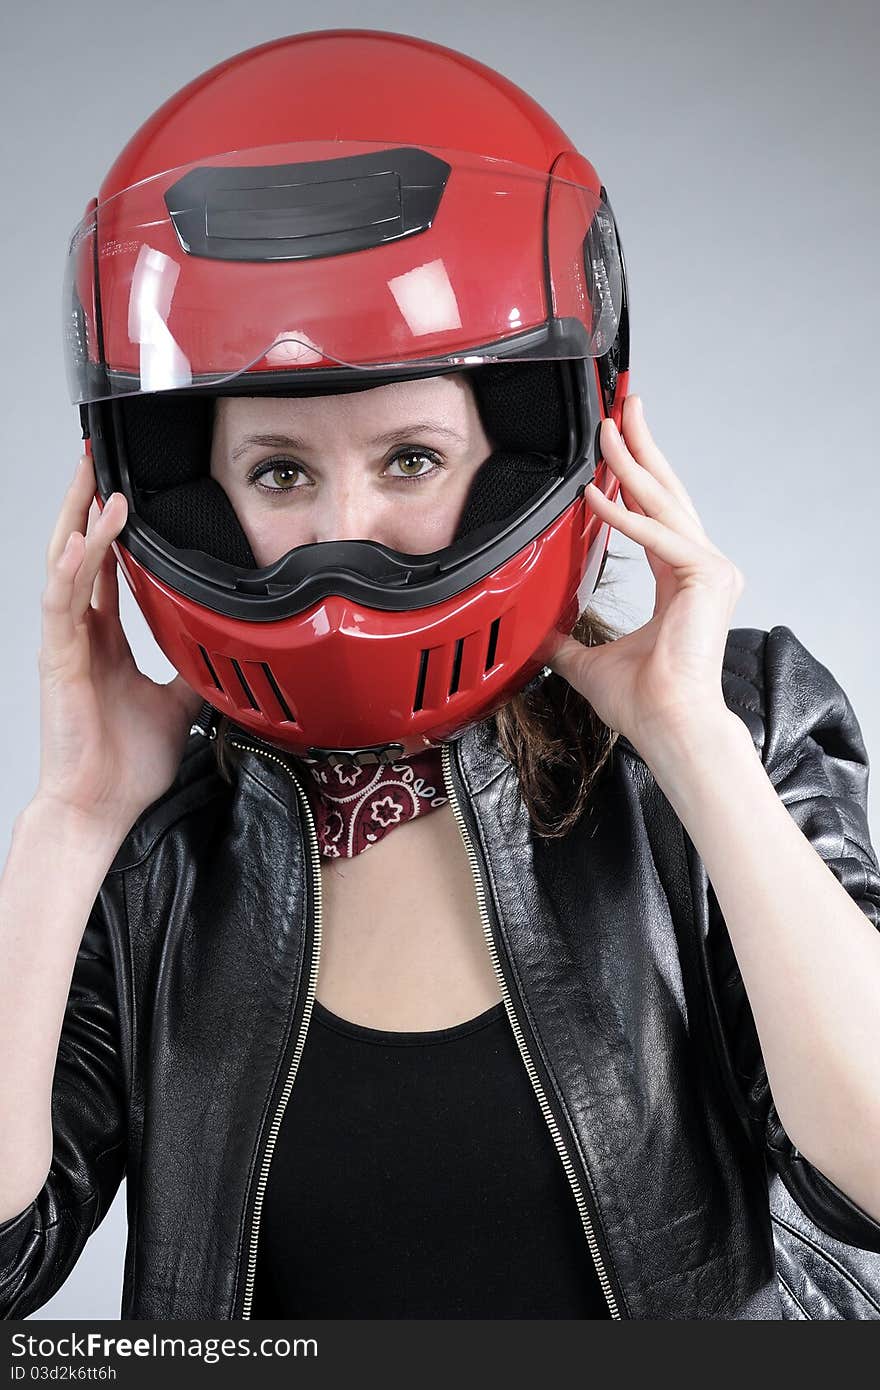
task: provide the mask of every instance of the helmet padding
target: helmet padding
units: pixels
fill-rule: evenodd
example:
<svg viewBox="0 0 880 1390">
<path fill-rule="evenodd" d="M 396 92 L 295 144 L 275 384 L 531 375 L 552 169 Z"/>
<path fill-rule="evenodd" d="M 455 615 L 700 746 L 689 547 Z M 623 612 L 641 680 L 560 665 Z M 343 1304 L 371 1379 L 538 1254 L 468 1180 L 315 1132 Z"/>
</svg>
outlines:
<svg viewBox="0 0 880 1390">
<path fill-rule="evenodd" d="M 118 446 L 128 468 L 137 514 L 176 549 L 199 549 L 238 568 L 257 568 L 255 557 L 226 491 L 209 473 L 215 397 L 178 392 L 121 397 L 114 400 Z M 454 539 L 458 541 L 490 522 L 498 524 L 519 510 L 567 466 L 569 445 L 559 365 L 549 361 L 484 364 L 468 370 L 483 426 L 496 447 L 476 472 Z M 342 394 L 346 387 L 334 387 L 335 393 Z M 369 389 L 360 384 L 347 389 Z"/>
</svg>

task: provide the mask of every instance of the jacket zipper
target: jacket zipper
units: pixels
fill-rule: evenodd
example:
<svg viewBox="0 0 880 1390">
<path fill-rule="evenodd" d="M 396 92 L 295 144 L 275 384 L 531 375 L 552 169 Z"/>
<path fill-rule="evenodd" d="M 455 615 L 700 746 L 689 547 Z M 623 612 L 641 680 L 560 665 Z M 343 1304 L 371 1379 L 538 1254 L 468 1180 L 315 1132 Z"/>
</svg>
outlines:
<svg viewBox="0 0 880 1390">
<path fill-rule="evenodd" d="M 281 765 L 293 781 L 306 813 L 310 845 L 310 856 L 313 875 L 314 932 L 305 1003 L 298 1034 L 285 1083 L 274 1114 L 263 1156 L 254 1203 L 241 1320 L 250 1320 L 255 1281 L 261 1214 L 271 1160 L 283 1116 L 296 1076 L 303 1051 L 315 996 L 321 945 L 322 901 L 321 866 L 318 838 L 313 815 L 307 796 L 295 773 L 284 759 L 265 749 L 230 738 L 229 742 L 239 749 L 254 752 Z"/>
<path fill-rule="evenodd" d="M 510 990 L 502 968 L 487 906 L 487 899 L 478 856 L 462 811 L 451 773 L 452 745 L 445 741 L 442 747 L 443 776 L 450 804 L 460 831 L 471 869 L 485 939 L 515 1038 L 543 1115 L 573 1191 L 592 1258 L 612 1319 L 621 1319 L 621 1314 L 599 1249 L 591 1216 L 584 1194 L 554 1115 L 526 1044 L 522 1029 L 514 1008 Z"/>
<path fill-rule="evenodd" d="M 468 858 L 484 935 L 514 1035 L 541 1110 L 573 1191 L 592 1258 L 612 1319 L 622 1318 L 596 1239 L 592 1219 L 580 1183 L 525 1041 L 499 957 L 486 904 L 487 900 L 478 857 L 462 811 L 451 773 L 451 743 L 445 742 L 442 747 L 443 774 L 448 797 Z M 313 814 L 305 792 L 289 764 L 277 754 L 252 744 L 230 739 L 232 745 L 245 751 L 251 751 L 278 763 L 293 780 L 306 814 L 309 833 L 311 863 L 313 872 L 314 937 L 306 996 L 299 1032 L 286 1079 L 273 1119 L 263 1156 L 254 1204 L 241 1320 L 250 1319 L 255 1279 L 261 1214 L 271 1160 L 283 1116 L 295 1079 L 304 1047 L 315 995 L 321 946 L 322 896 L 320 852 Z"/>
</svg>

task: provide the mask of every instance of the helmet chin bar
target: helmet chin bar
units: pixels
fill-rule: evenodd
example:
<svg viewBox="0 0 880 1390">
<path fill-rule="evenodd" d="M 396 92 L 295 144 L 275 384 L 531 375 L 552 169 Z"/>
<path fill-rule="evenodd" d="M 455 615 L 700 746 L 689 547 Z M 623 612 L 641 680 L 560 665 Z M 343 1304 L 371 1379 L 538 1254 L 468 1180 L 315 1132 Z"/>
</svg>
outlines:
<svg viewBox="0 0 880 1390">
<path fill-rule="evenodd" d="M 300 761 L 308 763 L 325 764 L 330 767 L 363 767 L 394 763 L 407 756 L 404 743 L 390 742 L 369 747 L 348 749 L 309 747 L 307 755 L 300 755 Z M 530 690 L 541 684 L 546 677 L 552 673 L 552 668 L 544 666 L 540 672 L 530 680 L 525 689 Z M 425 748 L 441 748 L 443 741 L 423 738 L 420 741 Z"/>
<path fill-rule="evenodd" d="M 407 753 L 405 743 L 395 742 L 355 748 L 335 748 L 310 746 L 305 754 L 291 754 L 290 750 L 280 746 L 280 751 L 296 757 L 299 762 L 330 767 L 359 768 L 392 764 L 416 753 Z M 205 701 L 196 720 L 190 728 L 190 734 L 198 734 L 209 740 L 216 739 L 219 711 L 209 701 Z M 553 672 L 549 666 L 544 666 L 540 672 L 527 683 L 525 690 L 532 690 Z M 420 747 L 417 751 L 442 747 L 444 740 L 435 740 L 423 736 L 418 740 Z M 243 730 L 247 738 L 275 747 L 271 743 L 248 730 Z"/>
</svg>

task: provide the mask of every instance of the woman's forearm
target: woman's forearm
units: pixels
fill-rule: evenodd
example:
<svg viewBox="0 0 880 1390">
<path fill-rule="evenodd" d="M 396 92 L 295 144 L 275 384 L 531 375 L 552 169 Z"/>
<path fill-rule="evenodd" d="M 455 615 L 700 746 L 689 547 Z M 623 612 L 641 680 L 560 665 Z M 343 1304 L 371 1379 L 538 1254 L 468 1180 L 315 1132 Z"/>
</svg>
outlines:
<svg viewBox="0 0 880 1390">
<path fill-rule="evenodd" d="M 95 824 L 86 817 L 35 798 L 21 811 L 14 824 L 9 852 L 0 883 L 0 1222 L 22 1212 L 43 1185 L 52 1160 L 51 1095 L 58 1045 L 77 952 L 98 890 L 128 829 Z"/>
<path fill-rule="evenodd" d="M 808 1159 L 870 1215 L 880 1221 L 880 1078 L 880 934 L 798 827 L 770 781 L 745 725 L 732 713 L 703 727 L 698 724 L 665 747 L 652 749 L 645 759 L 700 854 L 724 917 L 754 1017 L 775 1105 L 788 1137 Z"/>
</svg>

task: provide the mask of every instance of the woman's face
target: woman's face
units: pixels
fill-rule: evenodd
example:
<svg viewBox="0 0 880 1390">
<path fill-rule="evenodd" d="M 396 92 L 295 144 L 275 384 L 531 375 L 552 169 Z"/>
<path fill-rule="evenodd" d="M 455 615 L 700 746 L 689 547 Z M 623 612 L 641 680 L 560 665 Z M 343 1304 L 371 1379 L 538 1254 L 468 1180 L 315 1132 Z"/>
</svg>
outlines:
<svg viewBox="0 0 880 1390">
<path fill-rule="evenodd" d="M 350 394 L 302 398 L 258 397 L 221 397 L 216 401 L 210 473 L 223 486 L 248 539 L 259 568 L 270 564 L 298 545 L 330 540 L 367 539 L 406 553 L 425 554 L 449 545 L 453 539 L 476 472 L 494 449 L 481 424 L 472 385 L 463 373 L 393 383 Z"/>
</svg>

